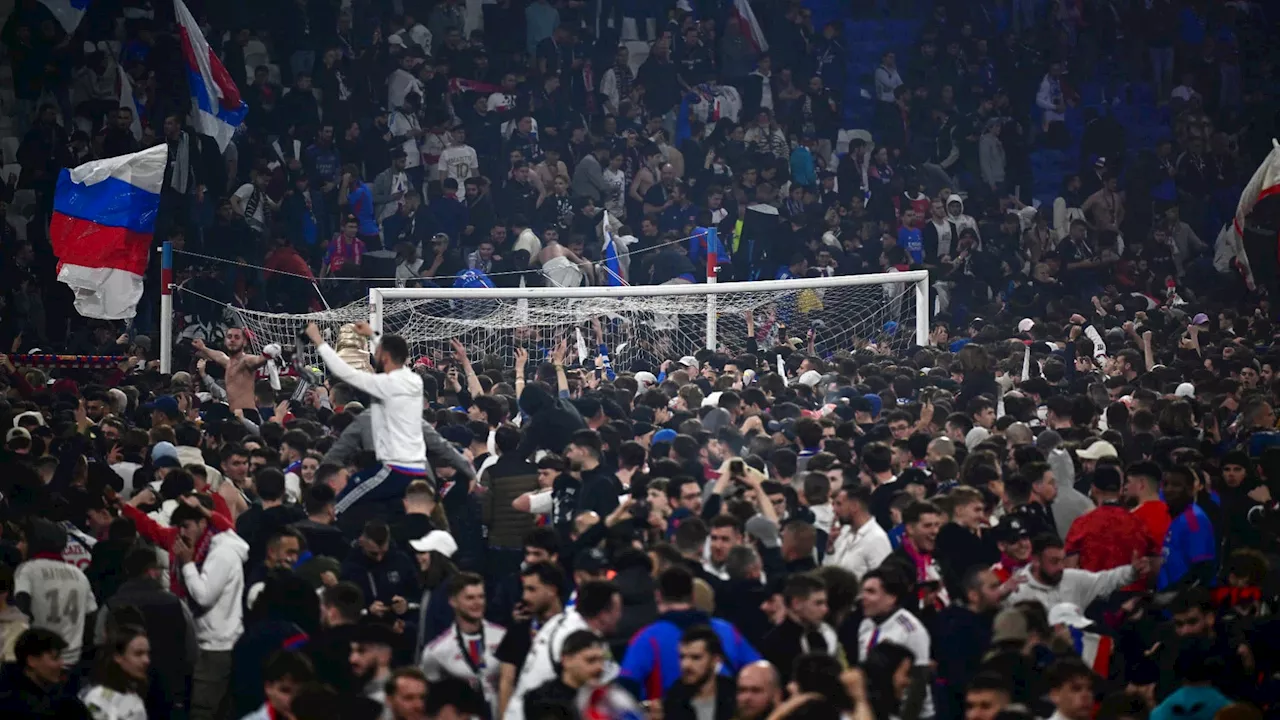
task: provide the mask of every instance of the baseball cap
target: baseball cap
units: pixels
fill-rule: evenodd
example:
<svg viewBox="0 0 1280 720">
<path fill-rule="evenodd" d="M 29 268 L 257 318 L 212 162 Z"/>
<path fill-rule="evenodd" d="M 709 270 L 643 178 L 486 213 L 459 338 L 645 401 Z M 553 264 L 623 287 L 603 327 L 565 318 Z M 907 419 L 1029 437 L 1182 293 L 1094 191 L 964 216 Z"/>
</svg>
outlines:
<svg viewBox="0 0 1280 720">
<path fill-rule="evenodd" d="M 1035 326 L 1035 322 L 1030 318 L 1025 318 L 1020 320 L 1017 326 L 1018 333 L 1025 333 L 1030 331 Z"/>
<path fill-rule="evenodd" d="M 424 553 L 435 551 L 447 557 L 452 557 L 458 548 L 457 542 L 450 533 L 439 530 L 433 530 L 420 538 L 409 541 L 409 545 L 415 552 Z"/>
<path fill-rule="evenodd" d="M 879 395 L 872 393 L 866 393 L 863 397 L 871 406 L 871 413 L 873 417 L 878 416 L 882 410 L 883 404 L 883 400 Z"/>
<path fill-rule="evenodd" d="M 971 451 L 990 437 L 991 433 L 985 428 L 979 426 L 971 429 L 966 435 L 964 441 L 966 448 Z"/>
<path fill-rule="evenodd" d="M 166 415 L 177 416 L 180 412 L 177 400 L 172 396 L 166 396 L 156 397 L 152 402 L 145 405 L 143 409 L 154 411 L 160 411 Z"/>
<path fill-rule="evenodd" d="M 992 636 L 992 642 L 996 643 L 1011 642 L 1026 642 L 1029 637 L 1029 629 L 1026 617 L 1021 611 L 1015 608 L 1009 608 L 1000 612 L 996 617 L 993 623 Z"/>
<path fill-rule="evenodd" d="M 669 428 L 664 428 L 654 433 L 651 443 L 669 442 L 673 441 L 677 435 L 676 431 Z"/>
<path fill-rule="evenodd" d="M 692 356 L 683 356 L 678 361 L 679 364 L 685 367 L 695 369 L 699 367 L 698 361 Z"/>
<path fill-rule="evenodd" d="M 611 564 L 608 558 L 602 550 L 598 548 L 592 548 L 580 552 L 575 556 L 573 568 L 594 575 L 599 575 L 604 573 L 611 569 Z"/>
<path fill-rule="evenodd" d="M 180 467 L 181 465 L 176 448 L 173 444 L 167 441 L 160 441 L 155 444 L 151 451 L 151 455 L 152 465 L 157 468 L 169 468 Z"/>
<path fill-rule="evenodd" d="M 15 416 L 13 420 L 13 427 L 19 427 L 22 420 L 26 419 L 33 420 L 38 426 L 42 426 L 45 424 L 43 415 L 36 411 L 26 411 Z"/>
<path fill-rule="evenodd" d="M 1086 448 L 1077 452 L 1077 457 L 1084 460 L 1099 460 L 1105 458 L 1118 458 L 1118 452 L 1112 443 L 1104 440 L 1100 440 L 1095 442 Z"/>
<path fill-rule="evenodd" d="M 1175 390 L 1175 396 L 1181 398 L 1195 398 L 1195 387 L 1192 383 L 1184 382 L 1179 384 Z"/>
<path fill-rule="evenodd" d="M 814 370 L 808 370 L 799 377 L 799 382 L 810 387 L 816 386 L 821 380 L 821 374 Z"/>
<path fill-rule="evenodd" d="M 1030 537 L 1031 533 L 1027 525 L 1021 518 L 1014 516 L 1006 516 L 994 527 L 997 532 L 997 537 L 1004 542 L 1014 542 L 1020 539 Z"/>
<path fill-rule="evenodd" d="M 644 387 L 658 383 L 657 382 L 657 378 L 653 373 L 646 371 L 642 371 L 635 373 L 634 377 L 638 384 Z"/>
<path fill-rule="evenodd" d="M 8 430 L 6 434 L 5 441 L 6 443 L 10 442 L 16 438 L 22 438 L 27 440 L 31 440 L 31 433 L 25 428 L 19 427 L 15 427 Z"/>
<path fill-rule="evenodd" d="M 1072 628 L 1081 629 L 1087 627 L 1092 624 L 1084 615 L 1080 608 L 1072 603 L 1065 602 L 1055 604 L 1048 612 L 1048 621 L 1050 626 L 1066 625 Z"/>
</svg>

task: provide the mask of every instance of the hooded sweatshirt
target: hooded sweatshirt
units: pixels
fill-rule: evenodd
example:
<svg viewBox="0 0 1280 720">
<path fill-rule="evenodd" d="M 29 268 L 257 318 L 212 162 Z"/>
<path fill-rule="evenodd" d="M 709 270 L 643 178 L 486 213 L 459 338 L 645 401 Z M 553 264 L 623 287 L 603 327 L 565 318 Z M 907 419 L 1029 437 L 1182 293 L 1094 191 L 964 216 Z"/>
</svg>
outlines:
<svg viewBox="0 0 1280 720">
<path fill-rule="evenodd" d="M 525 425 L 527 431 L 516 454 L 519 458 L 526 458 L 541 450 L 557 453 L 563 452 L 574 432 L 587 427 L 581 415 L 568 399 L 553 396 L 538 384 L 527 384 L 519 399 L 519 409 L 530 419 Z"/>
<path fill-rule="evenodd" d="M 191 561 L 181 567 L 182 580 L 190 597 L 204 612 L 196 618 L 196 631 L 199 648 L 204 651 L 230 651 L 243 631 L 242 602 L 245 581 L 243 567 L 249 553 L 249 545 L 232 530 L 216 533 L 211 540 L 208 555 L 200 566 Z"/>
</svg>

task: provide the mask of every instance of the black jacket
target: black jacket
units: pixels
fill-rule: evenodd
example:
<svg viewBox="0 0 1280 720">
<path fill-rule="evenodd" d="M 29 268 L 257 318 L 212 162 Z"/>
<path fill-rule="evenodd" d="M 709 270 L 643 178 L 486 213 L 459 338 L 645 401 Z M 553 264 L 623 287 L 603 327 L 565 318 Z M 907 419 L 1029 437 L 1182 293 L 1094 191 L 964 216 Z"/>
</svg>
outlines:
<svg viewBox="0 0 1280 720">
<path fill-rule="evenodd" d="M 165 684 L 169 696 L 176 702 L 184 702 L 187 696 L 187 679 L 193 671 L 198 647 L 193 620 L 185 603 L 152 578 L 143 577 L 126 580 L 113 595 L 105 601 L 109 614 L 125 607 L 135 608 L 141 612 L 151 646 L 152 666 Z"/>
<path fill-rule="evenodd" d="M 519 400 L 520 409 L 529 417 L 528 429 L 515 455 L 520 458 L 527 458 L 540 449 L 559 454 L 564 452 L 574 432 L 587 427 L 581 416 L 569 400 L 551 395 L 538 384 L 527 384 Z"/>
<path fill-rule="evenodd" d="M 695 690 L 681 682 L 676 682 L 667 692 L 663 699 L 663 720 L 697 720 L 697 714 L 692 705 Z M 717 674 L 715 678 L 716 686 L 715 709 L 714 720 L 731 720 L 736 715 L 736 682 L 734 678 Z"/>
<path fill-rule="evenodd" d="M 84 706 L 64 683 L 49 689 L 41 688 L 25 676 L 16 664 L 8 664 L 0 677 L 0 717 L 11 718 L 56 718 L 60 720 L 87 720 L 90 716 Z"/>
<path fill-rule="evenodd" d="M 367 607 L 378 600 L 389 606 L 395 596 L 399 596 L 411 601 L 422 595 L 418 580 L 418 568 L 414 560 L 392 543 L 381 561 L 375 564 L 370 561 L 362 548 L 356 547 L 351 550 L 342 565 L 341 580 L 353 582 L 361 588 Z M 414 621 L 412 612 L 403 618 L 408 623 Z"/>
<path fill-rule="evenodd" d="M 307 544 L 307 548 L 313 556 L 329 557 L 340 561 L 345 559 L 350 550 L 350 544 L 340 528 L 332 524 L 322 524 L 306 518 L 295 523 L 291 526 L 302 534 Z"/>
<path fill-rule="evenodd" d="M 259 565 L 265 557 L 266 544 L 271 535 L 281 528 L 307 518 L 301 509 L 294 505 L 284 505 L 268 508 L 255 504 L 242 513 L 236 521 L 236 532 L 250 546 L 246 566 L 253 567 Z"/>
<path fill-rule="evenodd" d="M 774 627 L 769 617 L 761 610 L 761 606 L 770 596 L 769 588 L 757 580 L 739 580 L 731 579 L 716 586 L 716 616 L 731 622 L 742 634 L 753 647 L 762 648 L 767 634 Z"/>
<path fill-rule="evenodd" d="M 331 686 L 341 694 L 355 694 L 361 687 L 352 674 L 349 658 L 351 651 L 351 644 L 358 633 L 358 627 L 353 624 L 324 629 L 308 641 L 305 650 L 313 665 L 317 682 Z"/>
<path fill-rule="evenodd" d="M 526 492 L 535 492 L 539 489 L 536 466 L 521 456 L 502 456 L 483 473 L 482 482 L 488 491 L 484 497 L 484 522 L 489 529 L 487 537 L 488 547 L 521 548 L 522 537 L 535 526 L 532 514 L 517 512 L 512 507 L 512 502 Z"/>
</svg>

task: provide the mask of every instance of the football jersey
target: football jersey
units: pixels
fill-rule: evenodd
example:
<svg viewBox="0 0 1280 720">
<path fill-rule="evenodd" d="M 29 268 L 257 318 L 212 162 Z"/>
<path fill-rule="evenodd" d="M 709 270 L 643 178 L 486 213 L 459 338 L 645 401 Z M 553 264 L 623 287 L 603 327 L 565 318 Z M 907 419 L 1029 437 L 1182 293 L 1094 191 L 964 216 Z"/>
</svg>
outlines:
<svg viewBox="0 0 1280 720">
<path fill-rule="evenodd" d="M 462 633 L 456 623 L 424 647 L 420 664 L 429 681 L 436 682 L 447 676 L 465 680 L 482 691 L 491 708 L 491 716 L 496 716 L 498 704 L 498 683 L 500 672 L 500 663 L 494 654 L 505 636 L 506 628 L 485 620 L 480 633 Z"/>
<path fill-rule="evenodd" d="M 916 667 L 929 666 L 931 662 L 931 642 L 929 633 L 922 623 L 907 610 L 899 609 L 881 623 L 877 623 L 869 617 L 862 620 L 858 630 L 858 662 L 865 662 L 871 648 L 882 642 L 889 642 L 903 646 L 912 651 Z M 925 701 L 921 711 L 921 717 L 933 717 L 934 711 L 931 693 L 927 689 Z"/>
<path fill-rule="evenodd" d="M 81 655 L 86 616 L 97 610 L 96 601 L 87 578 L 80 569 L 61 560 L 37 558 L 19 564 L 14 577 L 14 595 L 29 594 L 30 601 L 31 626 L 43 628 L 56 632 L 68 644 L 61 657 L 69 667 L 78 663 Z"/>
</svg>

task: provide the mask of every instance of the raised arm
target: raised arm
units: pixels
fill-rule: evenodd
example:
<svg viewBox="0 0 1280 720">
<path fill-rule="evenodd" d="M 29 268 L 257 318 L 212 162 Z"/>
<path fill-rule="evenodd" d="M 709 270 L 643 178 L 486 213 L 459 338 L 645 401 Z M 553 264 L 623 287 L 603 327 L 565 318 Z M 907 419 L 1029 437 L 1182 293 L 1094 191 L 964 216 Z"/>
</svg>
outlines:
<svg viewBox="0 0 1280 720">
<path fill-rule="evenodd" d="M 451 344 L 454 351 L 456 361 L 463 369 L 467 379 L 468 391 L 473 398 L 478 397 L 484 394 L 483 389 L 471 363 L 464 345 L 455 338 L 451 340 Z"/>
<path fill-rule="evenodd" d="M 306 330 L 307 336 L 316 346 L 328 369 L 339 379 L 379 399 L 384 399 L 389 395 L 383 383 L 384 376 L 357 370 L 348 365 L 324 339 L 315 323 L 310 323 Z M 372 332 L 367 323 L 357 323 L 356 328 L 357 332 L 368 337 L 372 337 Z"/>
<path fill-rule="evenodd" d="M 229 362 L 229 358 L 225 353 L 208 347 L 202 339 L 193 339 L 192 346 L 197 355 L 214 362 L 225 368 Z"/>
</svg>

